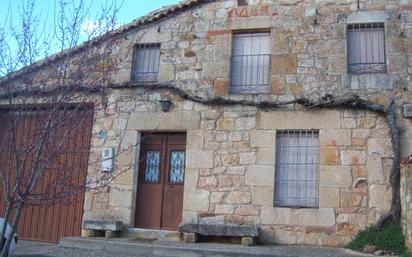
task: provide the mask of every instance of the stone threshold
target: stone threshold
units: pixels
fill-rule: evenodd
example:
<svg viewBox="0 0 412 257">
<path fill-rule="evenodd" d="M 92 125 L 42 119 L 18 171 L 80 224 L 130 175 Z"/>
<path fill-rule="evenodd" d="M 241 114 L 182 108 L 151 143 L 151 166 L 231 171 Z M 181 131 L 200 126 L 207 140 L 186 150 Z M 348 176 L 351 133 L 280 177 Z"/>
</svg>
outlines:
<svg viewBox="0 0 412 257">
<path fill-rule="evenodd" d="M 177 231 L 159 230 L 152 229 L 134 228 L 128 228 L 127 235 L 126 237 L 131 238 L 143 239 L 162 240 L 180 241 L 181 239 L 181 233 Z"/>
<path fill-rule="evenodd" d="M 297 246 L 273 245 L 263 245 L 247 247 L 229 244 L 203 243 L 196 243 L 196 244 L 177 242 L 168 240 L 151 240 L 128 238 L 112 238 L 114 239 L 97 238 L 67 237 L 61 239 L 59 246 L 65 248 L 70 248 L 88 250 L 100 250 L 115 254 L 133 254 L 137 256 L 179 256 L 183 257 L 190 256 L 220 256 L 247 257 L 251 256 L 270 257 L 296 257 L 300 256 L 307 257 L 333 256 L 338 257 L 350 257 L 373 256 L 375 255 L 364 254 L 351 251 L 346 249 L 323 247 Z"/>
</svg>

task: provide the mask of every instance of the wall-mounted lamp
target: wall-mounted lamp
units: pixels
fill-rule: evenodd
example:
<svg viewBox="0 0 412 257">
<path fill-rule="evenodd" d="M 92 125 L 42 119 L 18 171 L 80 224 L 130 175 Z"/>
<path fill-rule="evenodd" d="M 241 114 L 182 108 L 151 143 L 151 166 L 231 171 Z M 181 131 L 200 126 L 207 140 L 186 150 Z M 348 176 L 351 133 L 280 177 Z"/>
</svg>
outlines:
<svg viewBox="0 0 412 257">
<path fill-rule="evenodd" d="M 164 112 L 168 112 L 170 109 L 173 103 L 171 101 L 167 100 L 161 100 L 159 101 L 162 111 Z"/>
</svg>

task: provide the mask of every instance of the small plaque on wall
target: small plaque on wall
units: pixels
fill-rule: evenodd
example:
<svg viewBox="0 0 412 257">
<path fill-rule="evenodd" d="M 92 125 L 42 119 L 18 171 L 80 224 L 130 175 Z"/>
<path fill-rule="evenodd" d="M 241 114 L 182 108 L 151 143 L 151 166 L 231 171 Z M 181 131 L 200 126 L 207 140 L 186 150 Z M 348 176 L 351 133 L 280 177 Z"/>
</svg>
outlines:
<svg viewBox="0 0 412 257">
<path fill-rule="evenodd" d="M 412 103 L 407 103 L 409 104 L 404 104 L 403 109 L 404 113 L 404 117 L 408 118 L 412 118 Z"/>
</svg>

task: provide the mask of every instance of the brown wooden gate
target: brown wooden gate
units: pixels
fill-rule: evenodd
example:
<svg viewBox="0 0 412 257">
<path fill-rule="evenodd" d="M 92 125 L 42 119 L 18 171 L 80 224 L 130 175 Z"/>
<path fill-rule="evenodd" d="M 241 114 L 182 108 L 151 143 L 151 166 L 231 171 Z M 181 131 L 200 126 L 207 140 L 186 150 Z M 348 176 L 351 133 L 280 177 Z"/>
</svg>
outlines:
<svg viewBox="0 0 412 257">
<path fill-rule="evenodd" d="M 54 242 L 58 242 L 60 237 L 71 236 L 80 236 L 83 212 L 84 194 L 84 187 L 86 179 L 90 146 L 91 131 L 93 122 L 93 108 L 89 106 L 64 106 L 57 114 L 63 122 L 63 126 L 59 126 L 54 130 L 46 146 L 45 156 L 50 153 L 51 158 L 43 177 L 38 183 L 34 191 L 37 194 L 50 194 L 50 200 L 31 201 L 23 210 L 21 218 L 17 228 L 19 238 L 27 240 Z M 45 106 L 34 106 L 22 115 L 16 125 L 17 144 L 24 147 L 33 141 L 37 132 L 41 129 L 47 114 L 52 108 Z M 0 136 L 7 136 L 7 129 L 10 121 L 7 109 L 2 109 L 0 132 Z M 72 196 L 52 198 L 69 187 L 77 190 L 69 192 Z M 0 215 L 3 215 L 5 208 L 5 201 L 3 191 L 0 191 Z M 50 189 L 53 184 L 53 190 Z"/>
<path fill-rule="evenodd" d="M 184 179 L 185 159 L 186 135 L 181 133 L 158 133 L 154 134 L 143 134 L 140 155 L 140 159 L 135 223 L 135 227 L 144 228 L 170 230 L 176 230 L 182 219 Z"/>
</svg>

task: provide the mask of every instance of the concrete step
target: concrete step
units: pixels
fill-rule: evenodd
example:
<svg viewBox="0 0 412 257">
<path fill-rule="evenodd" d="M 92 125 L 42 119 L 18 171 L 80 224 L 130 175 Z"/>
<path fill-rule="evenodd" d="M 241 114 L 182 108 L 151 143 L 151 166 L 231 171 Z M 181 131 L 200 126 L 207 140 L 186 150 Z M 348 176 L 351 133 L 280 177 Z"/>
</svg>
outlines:
<svg viewBox="0 0 412 257">
<path fill-rule="evenodd" d="M 248 247 L 239 245 L 206 243 L 199 243 L 195 244 L 169 241 L 156 240 L 150 241 L 138 239 L 126 238 L 109 239 L 103 238 L 89 238 L 73 237 L 71 238 L 62 238 L 60 242 L 60 247 L 86 250 L 101 251 L 112 254 L 112 256 L 118 256 L 121 254 L 128 254 L 132 256 L 173 257 L 229 257 L 320 257 L 358 257 L 375 256 L 366 254 L 358 253 L 346 249 L 342 249 L 319 247 L 291 246 L 263 245 Z"/>
<path fill-rule="evenodd" d="M 179 241 L 181 240 L 181 233 L 177 231 L 157 230 L 149 229 L 133 228 L 129 228 L 127 237 L 130 238 L 146 239 L 151 240 L 149 239 L 158 240 Z"/>
</svg>

